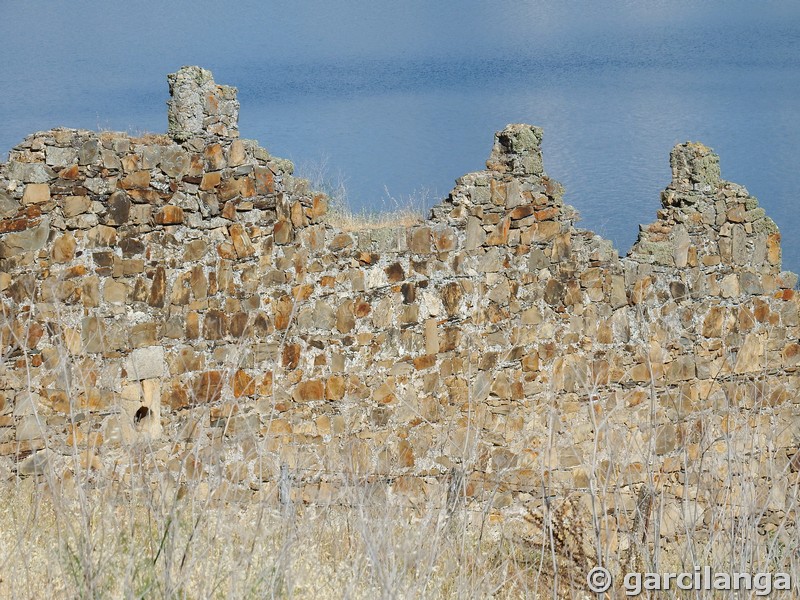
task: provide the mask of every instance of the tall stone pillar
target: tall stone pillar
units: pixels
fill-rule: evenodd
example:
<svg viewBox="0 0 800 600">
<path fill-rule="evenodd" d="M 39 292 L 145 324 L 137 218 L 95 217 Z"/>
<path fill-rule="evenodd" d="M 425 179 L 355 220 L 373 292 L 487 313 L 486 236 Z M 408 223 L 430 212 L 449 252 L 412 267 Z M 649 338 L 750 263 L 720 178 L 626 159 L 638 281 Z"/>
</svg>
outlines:
<svg viewBox="0 0 800 600">
<path fill-rule="evenodd" d="M 222 138 L 239 138 L 238 121 L 239 103 L 237 99 L 237 88 L 230 86 L 216 85 L 211 72 L 196 66 L 184 66 L 179 71 L 168 75 L 169 87 L 171 98 L 168 102 L 168 133 L 175 141 L 182 142 L 194 137 L 216 136 Z"/>
</svg>

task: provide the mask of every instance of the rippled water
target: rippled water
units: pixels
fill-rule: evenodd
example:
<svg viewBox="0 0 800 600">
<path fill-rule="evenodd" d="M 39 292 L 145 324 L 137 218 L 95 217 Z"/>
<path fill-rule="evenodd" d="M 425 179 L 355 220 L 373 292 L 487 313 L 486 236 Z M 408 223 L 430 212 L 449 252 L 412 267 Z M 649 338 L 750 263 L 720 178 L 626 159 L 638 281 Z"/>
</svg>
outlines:
<svg viewBox="0 0 800 600">
<path fill-rule="evenodd" d="M 240 87 L 242 136 L 257 139 L 275 154 L 288 157 L 311 173 L 324 163 L 331 179 L 344 178 L 352 205 L 376 209 L 413 196 L 432 202 L 448 193 L 456 176 L 481 168 L 490 150 L 493 132 L 510 122 L 530 122 L 545 128 L 545 168 L 566 185 L 566 199 L 583 214 L 583 225 L 611 238 L 623 254 L 635 240 L 638 224 L 652 221 L 669 174 L 668 152 L 676 142 L 701 140 L 721 154 L 723 176 L 749 187 L 784 233 L 784 267 L 800 272 L 800 211 L 795 210 L 800 181 L 800 8 L 799 2 L 671 1 L 544 2 L 453 0 L 374 3 L 348 1 L 276 3 L 251 0 L 234 5 L 197 1 L 112 3 L 89 0 L 70 4 L 39 1 L 5 4 L 0 10 L 0 152 L 4 153 L 30 132 L 57 126 L 157 131 L 166 130 L 166 74 L 187 63 L 212 68 L 217 81 Z"/>
</svg>

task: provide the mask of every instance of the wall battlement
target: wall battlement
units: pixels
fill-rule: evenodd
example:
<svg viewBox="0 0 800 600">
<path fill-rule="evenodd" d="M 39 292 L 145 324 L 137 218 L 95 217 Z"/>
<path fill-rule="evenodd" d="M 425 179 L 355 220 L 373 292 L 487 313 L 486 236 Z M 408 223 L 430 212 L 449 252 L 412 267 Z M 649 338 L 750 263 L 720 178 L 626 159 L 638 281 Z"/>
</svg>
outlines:
<svg viewBox="0 0 800 600">
<path fill-rule="evenodd" d="M 781 271 L 780 233 L 744 187 L 721 180 L 718 157 L 702 144 L 684 143 L 671 152 L 672 177 L 654 223 L 643 227 L 631 252 L 622 259 L 609 241 L 575 226 L 576 211 L 562 201 L 562 186 L 543 172 L 540 128 L 516 124 L 496 134 L 486 169 L 464 175 L 427 221 L 415 226 L 341 232 L 327 222 L 327 198 L 293 175 L 291 162 L 273 157 L 255 142 L 238 138 L 236 89 L 215 84 L 208 71 L 189 66 L 170 76 L 169 133 L 141 137 L 61 128 L 28 136 L 0 167 L 0 467 L 27 476 L 48 464 L 65 473 L 75 466 L 65 457 L 78 448 L 85 467 L 109 477 L 125 477 L 118 457 L 131 446 L 146 447 L 177 482 L 197 482 L 246 498 L 268 493 L 283 464 L 313 476 L 296 478 L 297 501 L 320 502 L 337 486 L 329 471 L 374 476 L 395 492 L 428 498 L 440 493 L 452 468 L 465 472 L 465 497 L 511 519 L 517 506 L 541 506 L 543 490 L 613 489 L 607 525 L 620 545 L 641 486 L 656 486 L 667 506 L 660 543 L 679 541 L 687 497 L 703 514 L 737 467 L 764 497 L 765 515 L 787 513 L 799 435 L 797 418 L 800 350 L 796 275 Z M 754 427 L 757 437 L 736 437 L 744 423 Z"/>
</svg>

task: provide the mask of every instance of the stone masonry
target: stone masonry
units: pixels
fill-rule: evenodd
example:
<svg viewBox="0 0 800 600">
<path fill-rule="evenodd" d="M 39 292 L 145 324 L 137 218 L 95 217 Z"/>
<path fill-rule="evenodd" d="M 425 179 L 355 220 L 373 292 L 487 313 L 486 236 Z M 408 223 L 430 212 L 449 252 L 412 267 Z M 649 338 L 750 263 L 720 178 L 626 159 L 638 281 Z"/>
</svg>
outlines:
<svg viewBox="0 0 800 600">
<path fill-rule="evenodd" d="M 497 134 L 486 169 L 467 174 L 417 227 L 340 231 L 326 223 L 327 199 L 292 174 L 293 167 L 250 140 L 238 139 L 236 89 L 215 84 L 208 70 L 187 66 L 170 77 L 169 135 L 132 136 L 61 128 L 33 134 L 12 150 L 0 173 L 0 468 L 26 476 L 51 463 L 67 476 L 76 465 L 64 458 L 77 449 L 83 466 L 102 476 L 125 478 L 124 453 L 144 446 L 177 482 L 202 482 L 220 498 L 249 498 L 273 492 L 281 463 L 290 465 L 297 502 L 321 502 L 337 489 L 337 472 L 372 478 L 395 492 L 428 499 L 444 492 L 451 469 L 464 471 L 466 500 L 512 519 L 520 507 L 541 505 L 544 490 L 592 491 L 603 503 L 609 544 L 622 544 L 640 490 L 647 485 L 665 501 L 659 544 L 681 539 L 688 501 L 702 520 L 720 503 L 734 512 L 746 505 L 727 475 L 734 469 L 758 497 L 765 527 L 793 510 L 800 431 L 798 408 L 800 333 L 795 275 L 781 270 L 780 233 L 746 189 L 721 179 L 718 157 L 700 143 L 679 144 L 671 154 L 672 177 L 654 223 L 643 227 L 631 253 L 622 259 L 609 241 L 575 226 L 576 211 L 562 202 L 562 186 L 543 172 L 540 128 L 512 124 Z"/>
</svg>

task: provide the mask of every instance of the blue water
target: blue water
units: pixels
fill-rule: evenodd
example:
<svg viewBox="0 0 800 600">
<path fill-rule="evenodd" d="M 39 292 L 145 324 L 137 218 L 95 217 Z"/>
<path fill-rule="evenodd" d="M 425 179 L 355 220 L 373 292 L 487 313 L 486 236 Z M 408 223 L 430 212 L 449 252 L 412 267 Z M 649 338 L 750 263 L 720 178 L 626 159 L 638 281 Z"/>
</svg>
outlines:
<svg viewBox="0 0 800 600">
<path fill-rule="evenodd" d="M 141 132 L 166 130 L 166 74 L 187 63 L 210 68 L 218 81 L 239 87 L 241 136 L 257 139 L 274 154 L 293 159 L 302 171 L 343 181 L 354 208 L 390 208 L 411 198 L 431 204 L 448 193 L 456 177 L 482 167 L 491 147 L 493 132 L 510 122 L 530 122 L 544 127 L 545 168 L 566 186 L 566 200 L 580 209 L 584 225 L 613 240 L 623 254 L 635 240 L 638 224 L 653 221 L 661 190 L 669 180 L 668 152 L 674 144 L 688 140 L 704 141 L 721 155 L 723 176 L 749 187 L 784 233 L 784 267 L 800 272 L 800 211 L 795 209 L 800 184 L 800 2 L 688 1 L 547 1 L 410 0 L 400 3 L 342 1 L 314 2 L 238 1 L 232 9 L 226 3 L 195 1 L 113 3 L 89 0 L 66 3 L 35 1 L 2 3 L 0 16 L 0 156 L 32 131 L 64 126 Z"/>
</svg>

